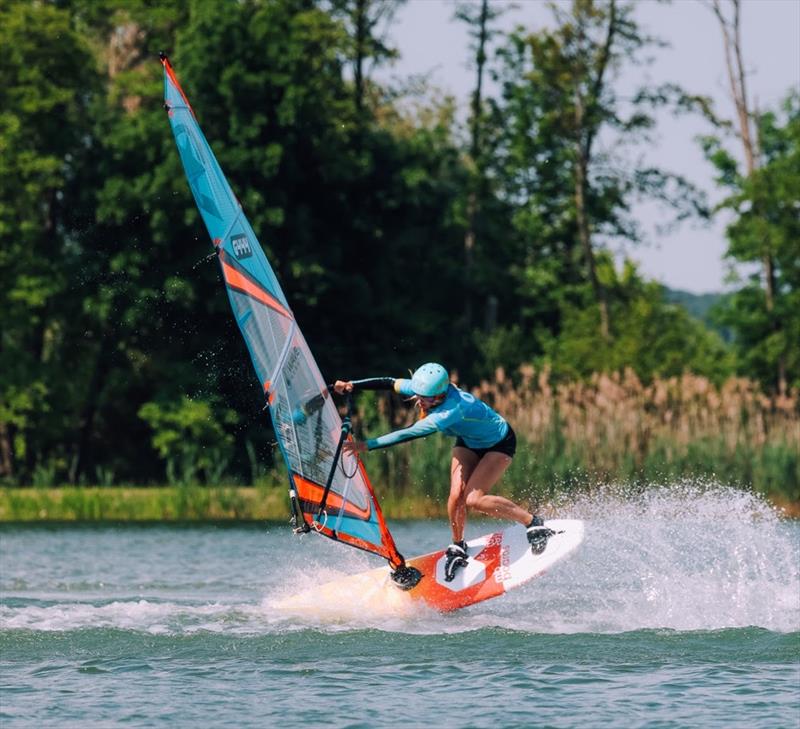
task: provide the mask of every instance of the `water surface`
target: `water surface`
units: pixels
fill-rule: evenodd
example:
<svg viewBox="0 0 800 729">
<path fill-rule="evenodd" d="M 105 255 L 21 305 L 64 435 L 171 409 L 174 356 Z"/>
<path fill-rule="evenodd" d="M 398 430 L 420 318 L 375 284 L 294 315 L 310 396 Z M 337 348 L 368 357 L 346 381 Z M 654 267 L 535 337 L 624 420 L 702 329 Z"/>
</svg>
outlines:
<svg viewBox="0 0 800 729">
<path fill-rule="evenodd" d="M 335 727 L 423 726 L 462 727 L 592 726 L 649 727 L 800 727 L 800 524 L 784 521 L 752 496 L 724 490 L 653 492 L 634 500 L 603 496 L 573 504 L 558 516 L 585 518 L 587 537 L 579 552 L 541 578 L 505 596 L 456 613 L 442 615 L 420 605 L 409 611 L 367 609 L 351 598 L 347 604 L 322 603 L 297 615 L 278 608 L 281 598 L 336 577 L 379 565 L 379 560 L 312 535 L 296 538 L 285 526 L 243 527 L 190 526 L 6 527 L 0 531 L 0 722 L 4 728 L 62 726 L 284 726 L 301 721 Z M 397 543 L 409 556 L 445 545 L 449 537 L 441 521 L 394 524 Z M 493 529 L 493 522 L 470 525 L 469 538 Z"/>
</svg>

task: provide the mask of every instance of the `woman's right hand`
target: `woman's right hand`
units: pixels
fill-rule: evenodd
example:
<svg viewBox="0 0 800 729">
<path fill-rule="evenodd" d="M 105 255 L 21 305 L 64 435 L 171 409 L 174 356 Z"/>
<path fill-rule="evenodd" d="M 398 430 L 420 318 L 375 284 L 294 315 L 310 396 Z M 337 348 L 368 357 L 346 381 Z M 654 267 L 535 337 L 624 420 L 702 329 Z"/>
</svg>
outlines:
<svg viewBox="0 0 800 729">
<path fill-rule="evenodd" d="M 353 392 L 353 385 L 352 381 L 347 381 L 337 380 L 334 384 L 334 391 L 338 394 L 342 394 L 346 392 Z"/>
<path fill-rule="evenodd" d="M 343 451 L 348 454 L 355 455 L 366 453 L 368 449 L 366 442 L 351 440 L 343 442 Z"/>
</svg>

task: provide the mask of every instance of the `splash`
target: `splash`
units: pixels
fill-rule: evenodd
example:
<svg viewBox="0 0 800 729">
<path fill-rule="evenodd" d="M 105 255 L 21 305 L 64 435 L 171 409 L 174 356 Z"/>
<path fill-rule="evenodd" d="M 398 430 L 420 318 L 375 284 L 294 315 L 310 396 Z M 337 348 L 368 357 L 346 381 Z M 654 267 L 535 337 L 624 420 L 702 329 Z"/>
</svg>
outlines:
<svg viewBox="0 0 800 729">
<path fill-rule="evenodd" d="M 558 595 L 545 590 L 539 605 L 540 629 L 591 632 L 616 632 L 652 628 L 695 630 L 758 626 L 782 632 L 800 630 L 800 531 L 797 524 L 783 520 L 777 510 L 752 493 L 691 480 L 667 487 L 654 487 L 633 493 L 629 487 L 608 487 L 591 496 L 578 497 L 569 507 L 572 514 L 587 521 L 587 538 L 580 559 L 552 580 L 559 585 Z"/>
<path fill-rule="evenodd" d="M 356 583 L 338 574 L 340 589 L 306 590 L 300 599 L 266 601 L 270 608 L 311 624 L 348 622 L 352 627 L 383 628 L 388 618 L 393 626 L 401 619 L 410 632 L 455 632 L 491 627 L 542 633 L 618 633 L 645 629 L 704 630 L 757 626 L 781 632 L 800 631 L 800 531 L 797 524 L 783 520 L 776 509 L 754 494 L 709 483 L 690 481 L 644 490 L 612 485 L 557 507 L 558 516 L 585 520 L 587 537 L 578 554 L 536 581 L 503 597 L 447 617 L 436 614 L 417 603 L 395 599 L 380 603 L 375 588 L 351 589 Z"/>
<path fill-rule="evenodd" d="M 265 610 L 282 619 L 288 624 L 297 624 L 309 627 L 328 629 L 332 627 L 349 628 L 357 627 L 405 632 L 414 632 L 413 628 L 427 617 L 436 619 L 436 613 L 390 584 L 388 569 L 380 568 L 366 571 L 359 571 L 355 574 L 338 572 L 328 573 L 328 581 L 318 584 L 310 573 L 300 574 L 300 582 L 305 588 L 300 592 L 296 592 L 297 585 L 285 585 L 281 591 L 265 599 L 262 604 Z"/>
<path fill-rule="evenodd" d="M 60 602 L 53 604 L 0 605 L 0 625 L 5 630 L 27 630 L 47 632 L 110 628 L 143 632 L 155 635 L 164 634 L 170 635 L 200 632 L 222 632 L 227 630 L 248 633 L 262 631 L 265 623 L 262 610 L 256 605 L 245 603 L 236 604 L 216 603 L 195 605 L 178 602 L 139 599 L 135 600 L 116 600 L 99 605 L 82 602 Z"/>
</svg>

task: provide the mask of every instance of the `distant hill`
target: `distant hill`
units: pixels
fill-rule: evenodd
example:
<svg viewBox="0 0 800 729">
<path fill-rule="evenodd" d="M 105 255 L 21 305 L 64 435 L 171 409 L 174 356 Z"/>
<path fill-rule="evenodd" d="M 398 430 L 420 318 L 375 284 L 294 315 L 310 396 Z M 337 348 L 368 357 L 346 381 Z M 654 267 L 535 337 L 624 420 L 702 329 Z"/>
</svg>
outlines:
<svg viewBox="0 0 800 729">
<path fill-rule="evenodd" d="M 689 314 L 703 322 L 708 328 L 717 332 L 729 343 L 732 339 L 732 333 L 727 329 L 715 323 L 711 315 L 712 308 L 727 298 L 729 294 L 721 293 L 694 294 L 686 291 L 673 289 L 664 286 L 664 297 L 667 302 L 679 305 L 686 309 Z"/>
</svg>

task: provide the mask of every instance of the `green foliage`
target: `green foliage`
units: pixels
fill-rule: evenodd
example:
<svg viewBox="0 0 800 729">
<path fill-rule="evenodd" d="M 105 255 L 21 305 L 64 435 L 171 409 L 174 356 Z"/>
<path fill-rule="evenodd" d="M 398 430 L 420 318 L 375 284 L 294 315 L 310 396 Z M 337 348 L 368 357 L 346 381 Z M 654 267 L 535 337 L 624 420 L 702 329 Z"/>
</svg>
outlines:
<svg viewBox="0 0 800 729">
<path fill-rule="evenodd" d="M 546 349 L 545 355 L 557 376 L 566 379 L 587 377 L 594 372 L 615 372 L 630 366 L 643 381 L 655 376 L 668 377 L 690 372 L 705 376 L 718 384 L 733 373 L 733 359 L 721 337 L 690 316 L 686 310 L 665 300 L 663 287 L 656 283 L 643 281 L 631 263 L 626 264 L 621 275 L 617 275 L 609 260 L 602 269 L 613 297 L 612 309 L 616 335 L 608 341 L 600 335 L 598 326 L 599 314 L 597 307 L 565 307 L 561 335 L 551 340 Z"/>
<path fill-rule="evenodd" d="M 207 134 L 266 249 L 324 371 L 396 368 L 406 357 L 390 345 L 399 338 L 448 354 L 442 334 L 452 313 L 450 252 L 459 242 L 453 212 L 462 168 L 446 117 L 401 131 L 379 124 L 368 104 L 357 114 L 341 62 L 355 47 L 340 14 L 354 10 L 342 2 L 332 14 L 313 2 L 290 0 L 237 3 L 125 3 L 104 1 L 71 3 L 64 10 L 21 2 L 4 6 L 3 106 L 2 295 L 8 323 L 2 331 L 0 474 L 28 482 L 39 466 L 76 483 L 99 469 L 119 480 L 164 478 L 157 460 L 139 458 L 148 430 L 136 415 L 147 402 L 177 402 L 187 393 L 244 414 L 242 426 L 224 423 L 227 444 L 238 426 L 234 444 L 215 463 L 234 457 L 237 471 L 259 477 L 246 443 L 261 462 L 271 465 L 270 440 L 245 348 L 229 312 L 216 266 L 203 260 L 210 248 L 180 167 L 161 104 L 161 68 L 148 51 L 159 47 L 171 52 Z M 188 479 L 197 463 L 183 452 L 163 458 L 173 479 Z M 360 319 L 360 326 L 342 331 L 339 323 L 344 304 Z M 373 37 L 364 57 L 385 57 L 386 49 Z M 222 466 L 203 463 L 206 479 Z M 413 283 L 404 261 L 415 261 Z M 368 277 L 362 271 L 363 261 L 372 261 Z"/>
<path fill-rule="evenodd" d="M 717 319 L 734 333 L 738 367 L 743 374 L 755 377 L 771 389 L 786 385 L 800 387 L 800 217 L 797 206 L 800 195 L 800 94 L 792 90 L 785 100 L 779 112 L 767 111 L 757 119 L 760 156 L 756 169 L 748 176 L 741 172 L 736 161 L 717 138 L 704 138 L 703 143 L 706 155 L 717 171 L 717 182 L 731 193 L 720 206 L 736 216 L 728 228 L 728 258 L 737 263 L 746 264 L 752 273 L 737 282 L 739 287 L 720 309 Z M 767 275 L 773 279 L 768 286 Z"/>
<path fill-rule="evenodd" d="M 237 423 L 236 414 L 230 410 L 215 413 L 211 403 L 183 396 L 178 402 L 148 402 L 140 408 L 139 415 L 153 430 L 152 445 L 167 464 L 167 473 L 170 483 L 189 484 L 199 477 L 206 483 L 218 483 L 229 460 L 233 438 L 223 427 Z"/>
<path fill-rule="evenodd" d="M 384 35 L 396 4 L 379 0 L 246 0 L 241 2 L 90 0 L 53 3 L 10 0 L 0 6 L 0 296 L 5 318 L 0 334 L 0 477 L 11 483 L 180 483 L 162 510 L 177 519 L 213 508 L 197 482 L 269 482 L 274 476 L 274 442 L 245 346 L 231 315 L 206 234 L 184 177 L 162 106 L 162 73 L 153 51 L 169 52 L 204 130 L 265 249 L 326 378 L 401 373 L 421 360 L 440 359 L 452 365 L 466 385 L 496 369 L 549 358 L 560 377 L 633 366 L 642 379 L 691 369 L 719 380 L 730 368 L 725 346 L 629 268 L 617 273 L 600 249 L 607 242 L 639 236 L 629 207 L 636 194 L 672 201 L 682 216 L 692 205 L 681 182 L 657 171 L 635 169 L 623 158 L 595 157 L 586 189 L 600 281 L 607 291 L 614 324 L 611 341 L 597 338 L 598 311 L 578 233 L 574 186 L 578 151 L 606 131 L 640 143 L 653 125 L 649 102 L 667 99 L 660 89 L 641 95 L 623 115 L 613 75 L 651 43 L 632 23 L 628 6 L 620 5 L 603 93 L 591 92 L 610 3 L 581 1 L 549 31 L 495 36 L 502 51 L 495 69 L 502 93 L 479 110 L 481 151 L 466 155 L 452 100 L 435 99 L 428 90 L 412 102 L 400 89 L 369 80 L 369 69 L 393 57 Z M 766 229 L 774 249 L 780 293 L 773 313 L 765 312 L 754 282 L 732 300 L 741 371 L 767 372 L 778 356 L 797 372 L 796 230 L 791 219 L 796 190 L 796 127 L 766 114 L 762 132 L 767 163 L 755 188 L 746 186 L 719 149 L 715 154 L 733 190 L 739 225 L 731 230 L 736 256 L 751 261 L 754 242 Z M 428 439 L 375 456 L 376 482 L 405 494 L 424 487 L 438 499 L 446 492 L 447 441 Z M 554 433 L 545 450 L 515 464 L 535 490 L 574 482 L 582 461 Z M 484 176 L 474 225 L 477 241 L 469 293 L 464 291 L 464 234 L 477 166 Z M 364 431 L 388 429 L 394 413 L 376 400 L 361 404 Z M 115 512 L 70 494 L 69 510 L 86 518 Z M 461 326 L 465 295 L 473 296 L 473 332 Z M 583 125 L 573 124 L 576 91 L 588 102 Z M 758 195 L 765 222 L 746 207 Z M 230 494 L 230 511 L 242 507 Z"/>
<path fill-rule="evenodd" d="M 731 330 L 719 324 L 716 313 L 718 309 L 723 308 L 727 305 L 726 299 L 729 297 L 725 294 L 718 293 L 694 294 L 686 291 L 671 289 L 667 287 L 664 292 L 666 302 L 680 305 L 693 317 L 700 320 L 707 327 L 717 332 L 725 342 L 730 343 L 733 336 Z"/>
<path fill-rule="evenodd" d="M 86 140 L 91 131 L 88 110 L 97 78 L 87 41 L 72 29 L 69 13 L 45 3 L 7 2 L 0 5 L 0 44 L 4 48 L 0 64 L 0 277 L 0 304 L 4 313 L 0 337 L 0 420 L 7 425 L 4 434 L 19 468 L 33 471 L 42 442 L 52 444 L 64 438 L 68 423 L 65 404 L 72 386 L 59 356 L 75 306 L 71 275 L 76 269 L 75 247 L 67 234 L 66 223 L 77 196 L 76 184 L 87 158 Z M 56 446 L 57 456 L 63 460 L 64 451 Z"/>
</svg>

